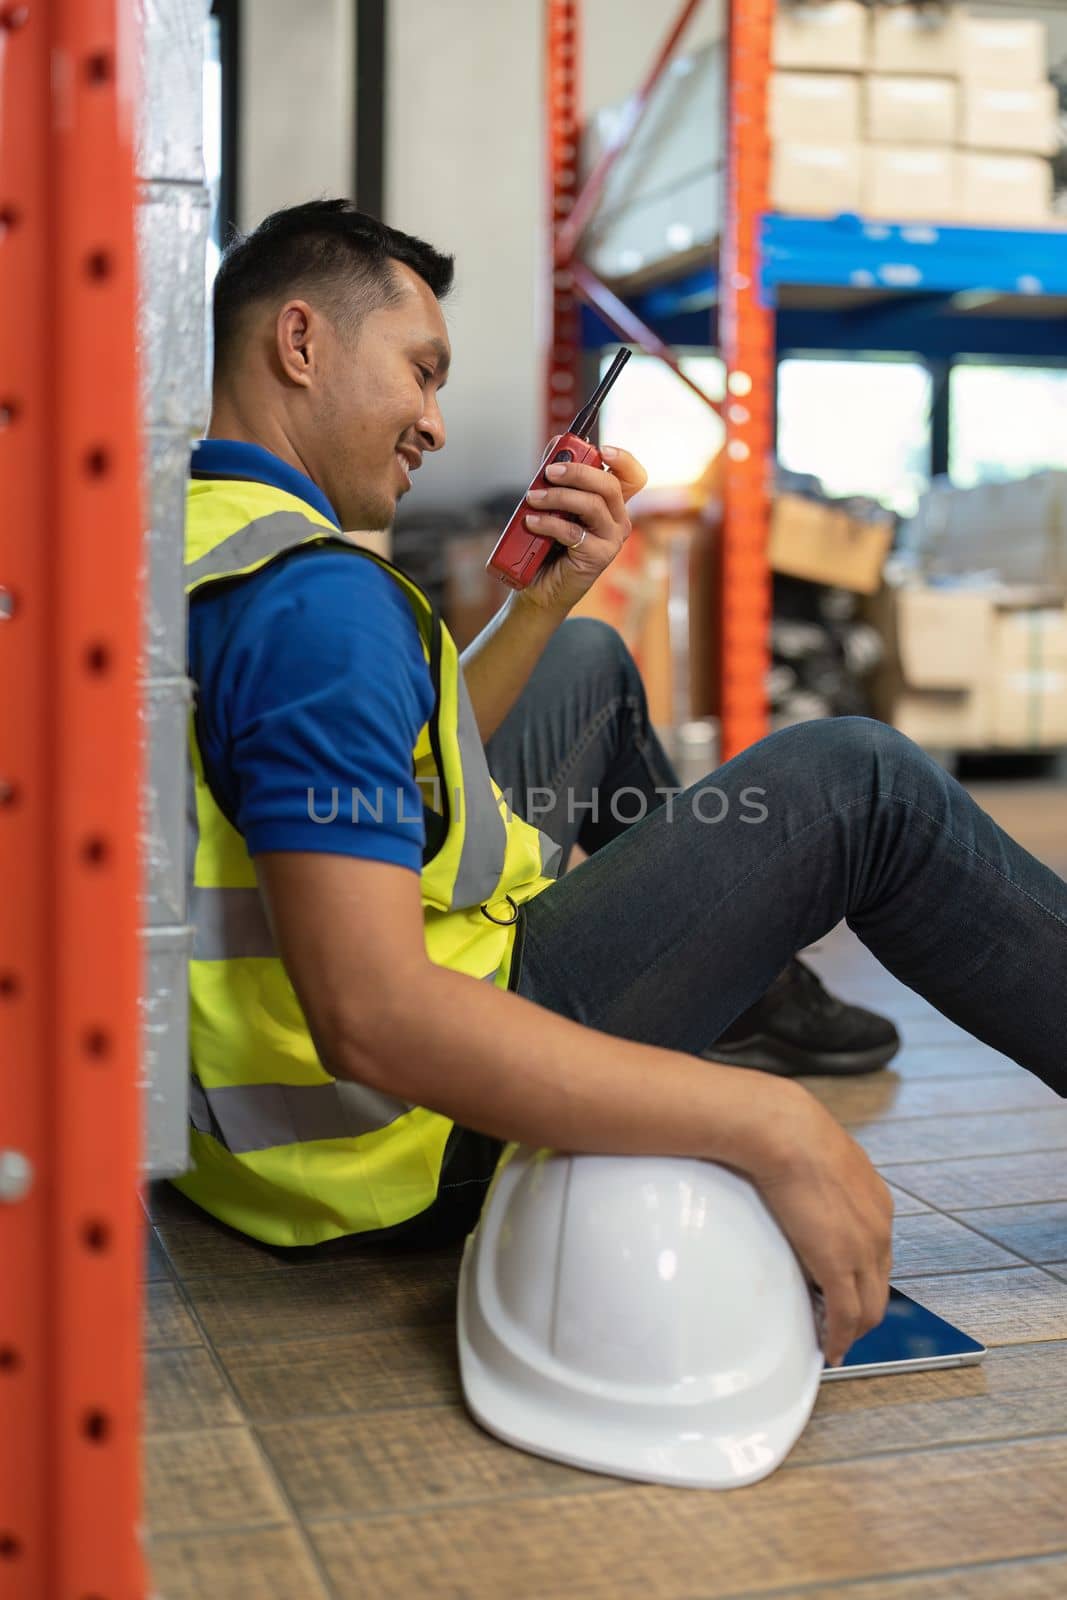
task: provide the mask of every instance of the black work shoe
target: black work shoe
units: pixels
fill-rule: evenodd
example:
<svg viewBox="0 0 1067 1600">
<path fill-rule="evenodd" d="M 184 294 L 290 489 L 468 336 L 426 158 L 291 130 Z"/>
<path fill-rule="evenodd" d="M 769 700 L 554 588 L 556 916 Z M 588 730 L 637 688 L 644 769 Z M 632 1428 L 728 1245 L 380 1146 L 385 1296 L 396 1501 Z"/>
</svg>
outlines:
<svg viewBox="0 0 1067 1600">
<path fill-rule="evenodd" d="M 714 1060 L 791 1077 L 807 1075 L 855 1075 L 877 1071 L 888 1063 L 900 1048 L 898 1031 L 888 1019 L 863 1008 L 840 1001 L 828 993 L 815 972 L 798 960 L 793 960 L 760 1001 L 734 1021 L 718 1041 L 701 1053 Z"/>
</svg>

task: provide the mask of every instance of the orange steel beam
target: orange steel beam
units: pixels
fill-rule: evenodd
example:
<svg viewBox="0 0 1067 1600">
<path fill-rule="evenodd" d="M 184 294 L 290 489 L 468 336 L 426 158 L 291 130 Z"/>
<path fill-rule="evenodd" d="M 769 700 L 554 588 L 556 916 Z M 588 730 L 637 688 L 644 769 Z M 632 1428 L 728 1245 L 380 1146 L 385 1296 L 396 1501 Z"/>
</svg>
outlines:
<svg viewBox="0 0 1067 1600">
<path fill-rule="evenodd" d="M 580 37 L 578 0 L 546 0 L 544 13 L 546 29 L 545 58 L 548 115 L 547 126 L 548 233 L 551 256 L 556 232 L 572 210 L 577 192 L 580 121 Z M 578 388 L 581 347 L 580 315 L 571 273 L 565 266 L 552 270 L 549 345 L 545 366 L 544 438 L 563 432 L 579 407 Z"/>
<path fill-rule="evenodd" d="M 773 466 L 773 406 L 775 375 L 774 311 L 761 301 L 759 226 L 768 206 L 769 140 L 767 130 L 767 99 L 775 0 L 730 0 L 728 51 L 728 131 L 726 217 L 720 257 L 719 323 L 721 348 L 727 375 L 724 511 L 721 569 L 721 613 L 717 633 L 723 756 L 726 760 L 768 731 L 767 689 L 771 588 L 767 554 Z"/>
<path fill-rule="evenodd" d="M 581 296 L 624 341 L 638 344 L 643 351 L 664 361 L 684 384 L 717 414 L 721 415 L 724 405 L 711 397 L 683 371 L 671 348 L 584 263 L 574 260 L 570 266 L 572 281 Z"/>
<path fill-rule="evenodd" d="M 0 1279 L 9 1287 L 0 1304 L 0 1383 L 6 1418 L 0 1450 L 0 1595 L 5 1600 L 143 1600 L 139 1440 L 141 1271 L 139 1034 L 141 772 L 139 706 L 141 520 L 133 176 L 135 21 L 133 0 L 0 0 L 0 287 L 6 307 L 0 371 L 0 678 L 18 691 L 4 695 L 0 741 L 0 1054 L 9 1072 L 0 1105 Z"/>
</svg>

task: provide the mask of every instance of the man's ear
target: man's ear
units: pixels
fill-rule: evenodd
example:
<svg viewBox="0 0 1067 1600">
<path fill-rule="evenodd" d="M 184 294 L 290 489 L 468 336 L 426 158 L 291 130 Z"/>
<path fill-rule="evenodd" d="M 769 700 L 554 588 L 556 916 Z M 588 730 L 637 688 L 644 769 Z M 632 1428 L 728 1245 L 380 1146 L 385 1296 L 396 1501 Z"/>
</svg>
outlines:
<svg viewBox="0 0 1067 1600">
<path fill-rule="evenodd" d="M 275 326 L 276 351 L 283 374 L 290 382 L 303 387 L 311 386 L 316 354 L 314 336 L 317 320 L 309 305 L 300 299 L 286 302 L 278 313 Z"/>
</svg>

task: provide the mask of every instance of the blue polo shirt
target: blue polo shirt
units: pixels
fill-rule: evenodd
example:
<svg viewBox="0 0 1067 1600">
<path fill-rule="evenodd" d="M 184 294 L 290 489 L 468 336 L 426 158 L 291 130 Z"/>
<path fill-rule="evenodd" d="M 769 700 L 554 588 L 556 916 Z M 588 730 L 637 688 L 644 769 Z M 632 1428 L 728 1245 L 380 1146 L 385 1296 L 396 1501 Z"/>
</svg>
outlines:
<svg viewBox="0 0 1067 1600">
<path fill-rule="evenodd" d="M 219 806 L 244 837 L 249 852 L 311 850 L 384 861 L 421 871 L 424 836 L 421 796 L 412 771 L 412 749 L 434 706 L 433 688 L 413 611 L 398 585 L 373 561 L 327 547 L 295 550 L 249 578 L 207 586 L 192 597 L 189 609 L 189 672 L 197 687 L 198 733 L 206 779 Z M 306 475 L 257 445 L 211 438 L 194 446 L 190 471 L 194 477 L 250 480 L 274 486 L 305 501 L 341 531 L 335 512 L 321 491 Z"/>
</svg>

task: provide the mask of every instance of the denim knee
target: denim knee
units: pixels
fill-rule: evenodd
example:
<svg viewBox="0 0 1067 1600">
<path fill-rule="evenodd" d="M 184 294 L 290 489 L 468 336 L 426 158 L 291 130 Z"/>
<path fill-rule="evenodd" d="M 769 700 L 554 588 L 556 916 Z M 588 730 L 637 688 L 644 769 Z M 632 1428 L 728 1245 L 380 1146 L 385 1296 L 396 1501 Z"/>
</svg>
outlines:
<svg viewBox="0 0 1067 1600">
<path fill-rule="evenodd" d="M 585 679 L 604 671 L 624 677 L 628 682 L 639 678 L 639 672 L 627 645 L 616 628 L 608 622 L 593 617 L 569 617 L 563 622 L 553 639 L 553 644 L 566 659 L 569 669 Z"/>
<path fill-rule="evenodd" d="M 917 781 L 929 779 L 944 780 L 945 774 L 927 753 L 895 728 L 876 719 L 857 715 L 811 721 L 791 726 L 769 737 L 775 772 L 780 778 L 790 774 L 800 781 L 836 788 L 842 779 L 869 779 L 872 791 L 885 793 L 900 785 L 913 790 Z"/>
</svg>

